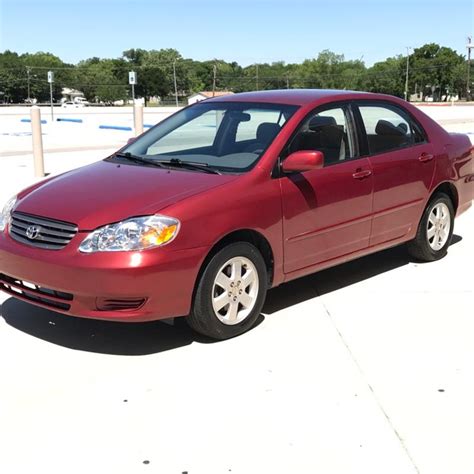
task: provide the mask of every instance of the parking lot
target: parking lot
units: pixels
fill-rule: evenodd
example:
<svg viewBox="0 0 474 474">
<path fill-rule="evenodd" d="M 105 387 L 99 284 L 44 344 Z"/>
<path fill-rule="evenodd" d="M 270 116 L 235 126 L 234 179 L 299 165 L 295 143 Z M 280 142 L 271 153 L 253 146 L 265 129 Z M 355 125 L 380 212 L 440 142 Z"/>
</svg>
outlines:
<svg viewBox="0 0 474 474">
<path fill-rule="evenodd" d="M 181 321 L 126 325 L 67 317 L 0 295 L 0 472 L 11 474 L 40 472 L 59 473 L 239 473 L 419 473 L 466 474 L 474 472 L 474 378 L 474 324 L 472 316 L 473 279 L 474 215 L 472 208 L 456 221 L 453 243 L 446 258 L 426 265 L 410 261 L 403 247 L 394 248 L 288 283 L 270 291 L 258 326 L 243 336 L 215 344 L 194 335 Z M 83 119 L 82 123 L 50 123 L 47 109 L 43 109 L 46 172 L 54 174 L 101 159 L 126 142 L 132 132 L 98 129 L 100 123 L 130 127 L 133 118 L 124 109 L 67 111 L 67 115 Z M 0 203 L 33 181 L 31 142 L 25 109 L 0 110 Z M 469 133 L 474 144 L 474 107 L 467 106 L 423 108 L 449 130 Z M 145 110 L 145 123 L 156 123 L 173 110 Z"/>
</svg>

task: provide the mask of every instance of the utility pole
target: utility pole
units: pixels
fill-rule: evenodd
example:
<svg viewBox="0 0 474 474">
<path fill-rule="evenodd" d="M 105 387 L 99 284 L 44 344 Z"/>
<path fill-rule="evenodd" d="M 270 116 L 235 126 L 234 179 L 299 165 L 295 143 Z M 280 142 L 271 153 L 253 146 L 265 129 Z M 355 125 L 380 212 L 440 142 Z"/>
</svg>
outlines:
<svg viewBox="0 0 474 474">
<path fill-rule="evenodd" d="M 177 87 L 176 68 L 176 58 L 173 62 L 173 70 L 174 84 L 176 103 L 176 107 L 178 107 L 178 91 Z"/>
<path fill-rule="evenodd" d="M 259 66 L 260 65 L 256 64 L 256 89 L 258 92 L 259 88 Z"/>
<path fill-rule="evenodd" d="M 410 47 L 406 47 L 407 51 L 406 66 L 406 71 L 405 90 L 404 95 L 405 101 L 408 101 L 408 90 L 409 72 L 409 51 Z"/>
<path fill-rule="evenodd" d="M 467 69 L 466 90 L 466 100 L 469 101 L 471 100 L 471 81 L 470 77 L 471 59 L 471 49 L 473 49 L 474 48 L 474 44 L 472 42 L 472 37 L 468 37 L 467 51 L 468 51 Z"/>
<path fill-rule="evenodd" d="M 290 88 L 289 83 L 289 78 L 287 74 L 286 79 L 286 86 L 288 90 Z"/>
<path fill-rule="evenodd" d="M 213 98 L 215 96 L 216 82 L 217 66 L 216 61 L 213 66 L 213 83 L 212 94 Z"/>
<path fill-rule="evenodd" d="M 29 104 L 31 100 L 30 93 L 30 69 L 31 68 L 27 67 L 27 86 L 28 92 L 27 90 L 28 98 L 27 96 L 28 102 Z"/>
</svg>

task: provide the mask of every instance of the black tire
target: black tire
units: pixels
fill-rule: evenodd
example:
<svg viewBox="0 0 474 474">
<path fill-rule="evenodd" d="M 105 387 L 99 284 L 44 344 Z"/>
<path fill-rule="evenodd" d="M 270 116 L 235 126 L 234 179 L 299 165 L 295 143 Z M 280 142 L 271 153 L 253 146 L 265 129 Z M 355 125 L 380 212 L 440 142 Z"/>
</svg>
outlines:
<svg viewBox="0 0 474 474">
<path fill-rule="evenodd" d="M 453 204 L 449 196 L 441 192 L 436 194 L 435 194 L 429 202 L 420 221 L 415 239 L 408 243 L 407 248 L 410 255 L 416 260 L 429 262 L 441 259 L 447 254 L 447 250 L 451 242 L 454 226 L 454 220 L 455 212 Z M 430 245 L 427 233 L 429 217 L 434 207 L 443 202 L 449 210 L 450 226 L 449 234 L 447 239 L 443 246 L 438 250 L 434 250 Z"/>
<path fill-rule="evenodd" d="M 254 325 L 259 316 L 265 300 L 268 283 L 267 268 L 263 258 L 258 249 L 250 243 L 244 242 L 237 242 L 229 245 L 217 252 L 209 261 L 197 284 L 191 313 L 186 319 L 189 326 L 198 333 L 214 339 L 222 340 L 234 337 L 247 331 Z M 212 300 L 216 276 L 223 266 L 230 260 L 239 257 L 243 257 L 251 261 L 257 270 L 258 280 L 258 290 L 253 308 L 247 316 L 242 321 L 232 325 L 223 323 L 217 316 L 213 307 Z"/>
</svg>

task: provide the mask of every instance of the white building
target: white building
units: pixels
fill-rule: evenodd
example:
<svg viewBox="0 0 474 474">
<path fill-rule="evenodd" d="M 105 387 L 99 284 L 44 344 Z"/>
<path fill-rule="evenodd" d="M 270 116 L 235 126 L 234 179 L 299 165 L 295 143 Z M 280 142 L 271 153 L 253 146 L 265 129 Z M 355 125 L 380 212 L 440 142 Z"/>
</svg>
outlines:
<svg viewBox="0 0 474 474">
<path fill-rule="evenodd" d="M 70 88 L 64 87 L 61 92 L 62 96 L 61 103 L 63 103 L 67 101 L 75 101 L 76 98 L 84 98 L 84 93 L 78 90 L 77 90 Z"/>
<path fill-rule="evenodd" d="M 214 97 L 219 97 L 229 95 L 234 93 L 230 91 L 215 91 L 214 93 L 211 91 L 202 91 L 197 93 L 196 93 L 188 97 L 188 105 L 190 105 L 200 101 Z"/>
</svg>

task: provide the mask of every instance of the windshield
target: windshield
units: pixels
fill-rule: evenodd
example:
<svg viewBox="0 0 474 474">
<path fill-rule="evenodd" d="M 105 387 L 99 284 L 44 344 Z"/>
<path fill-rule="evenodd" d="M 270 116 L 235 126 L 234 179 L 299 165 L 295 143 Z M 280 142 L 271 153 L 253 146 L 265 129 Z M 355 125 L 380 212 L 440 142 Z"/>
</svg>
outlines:
<svg viewBox="0 0 474 474">
<path fill-rule="evenodd" d="M 151 160 L 166 162 L 177 161 L 199 164 L 225 172 L 243 172 L 252 168 L 277 135 L 283 126 L 298 108 L 294 106 L 273 104 L 230 102 L 212 102 L 198 104 L 184 109 L 150 130 L 140 138 L 121 151 Z"/>
</svg>

